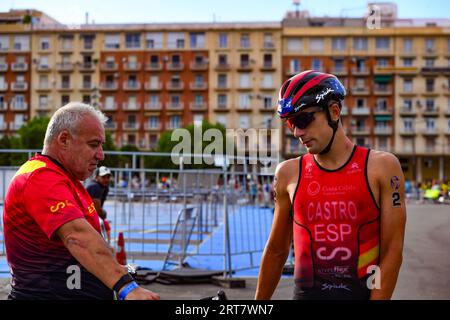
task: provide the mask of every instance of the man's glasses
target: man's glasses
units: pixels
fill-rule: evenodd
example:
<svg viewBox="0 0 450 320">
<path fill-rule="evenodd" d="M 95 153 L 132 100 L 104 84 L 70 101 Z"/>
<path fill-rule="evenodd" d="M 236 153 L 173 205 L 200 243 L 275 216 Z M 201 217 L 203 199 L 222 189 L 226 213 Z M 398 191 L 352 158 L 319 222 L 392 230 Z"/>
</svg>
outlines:
<svg viewBox="0 0 450 320">
<path fill-rule="evenodd" d="M 304 129 L 308 127 L 315 119 L 314 114 L 318 112 L 322 111 L 322 109 L 317 109 L 317 110 L 310 112 L 302 112 L 300 113 L 296 116 L 292 118 L 287 119 L 286 121 L 289 128 L 290 128 L 293 132 L 296 126 L 299 129 Z"/>
</svg>

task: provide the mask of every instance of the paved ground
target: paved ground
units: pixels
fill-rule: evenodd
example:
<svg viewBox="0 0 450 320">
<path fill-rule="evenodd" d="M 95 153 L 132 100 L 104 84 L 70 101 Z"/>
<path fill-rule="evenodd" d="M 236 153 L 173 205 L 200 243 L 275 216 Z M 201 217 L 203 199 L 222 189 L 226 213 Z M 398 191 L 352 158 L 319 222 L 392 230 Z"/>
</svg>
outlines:
<svg viewBox="0 0 450 320">
<path fill-rule="evenodd" d="M 403 264 L 393 299 L 450 299 L 450 206 L 442 205 L 409 205 Z M 196 299 L 215 294 L 220 287 L 208 284 L 196 285 L 170 285 L 152 284 L 147 287 L 160 294 L 163 299 Z M 256 285 L 256 278 L 247 278 L 247 287 L 243 289 L 224 289 L 230 299 L 253 299 Z M 290 299 L 292 295 L 292 279 L 282 279 L 274 295 L 274 299 Z M 8 290 L 7 285 L 9 279 L 0 279 L 0 299 L 5 299 Z"/>
</svg>

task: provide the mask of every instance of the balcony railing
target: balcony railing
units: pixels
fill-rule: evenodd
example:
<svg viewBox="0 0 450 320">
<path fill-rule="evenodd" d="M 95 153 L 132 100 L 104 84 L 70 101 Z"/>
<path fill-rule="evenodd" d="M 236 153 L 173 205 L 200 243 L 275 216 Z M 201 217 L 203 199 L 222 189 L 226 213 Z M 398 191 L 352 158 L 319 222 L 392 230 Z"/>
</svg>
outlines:
<svg viewBox="0 0 450 320">
<path fill-rule="evenodd" d="M 146 82 L 145 85 L 145 89 L 149 91 L 158 91 L 163 89 L 163 83 L 161 82 Z"/>
<path fill-rule="evenodd" d="M 229 63 L 218 63 L 217 65 L 216 63 L 215 70 L 218 71 L 227 71 L 231 69 L 231 67 Z"/>
<path fill-rule="evenodd" d="M 0 102 L 0 111 L 6 111 L 8 108 L 8 106 L 7 102 L 2 102 L 4 101 Z"/>
<path fill-rule="evenodd" d="M 80 89 L 83 90 L 89 90 L 89 91 L 94 89 L 94 86 L 92 82 L 82 82 Z"/>
<path fill-rule="evenodd" d="M 116 82 L 102 82 L 100 86 L 100 89 L 103 90 L 117 90 L 118 88 L 118 83 Z"/>
<path fill-rule="evenodd" d="M 144 123 L 144 129 L 147 131 L 158 131 L 162 129 L 161 123 L 155 123 L 148 122 Z"/>
<path fill-rule="evenodd" d="M 426 128 L 421 131 L 422 135 L 438 135 L 439 133 L 438 129 L 436 128 Z"/>
<path fill-rule="evenodd" d="M 11 104 L 11 110 L 18 111 L 24 111 L 28 110 L 28 104 L 25 102 L 17 102 L 13 101 Z"/>
<path fill-rule="evenodd" d="M 19 123 L 13 122 L 9 124 L 9 127 L 11 131 L 16 131 L 20 129 L 24 124 L 25 123 Z"/>
<path fill-rule="evenodd" d="M 352 115 L 363 115 L 367 116 L 370 115 L 370 112 L 369 108 L 365 107 L 360 108 L 356 107 L 352 109 Z"/>
<path fill-rule="evenodd" d="M 85 63 L 81 63 L 79 67 L 80 71 L 93 71 L 95 70 L 95 66 L 94 63 L 90 62 L 83 62 Z"/>
<path fill-rule="evenodd" d="M 435 107 L 425 107 L 423 111 L 423 115 L 426 116 L 438 116 L 439 114 L 439 107 L 437 106 L 433 106 Z"/>
<path fill-rule="evenodd" d="M 352 70 L 352 74 L 355 75 L 369 75 L 370 71 L 367 67 L 363 67 L 357 68 L 359 67 L 353 67 Z"/>
<path fill-rule="evenodd" d="M 131 111 L 136 110 L 140 110 L 141 104 L 139 103 L 130 103 L 132 104 L 125 102 L 122 105 L 122 109 L 124 110 Z"/>
<path fill-rule="evenodd" d="M 19 81 L 18 83 L 17 81 L 12 83 L 12 90 L 15 91 L 26 91 L 28 88 L 28 83 L 26 82 Z"/>
<path fill-rule="evenodd" d="M 0 63 L 0 72 L 4 72 L 8 70 L 8 63 Z"/>
<path fill-rule="evenodd" d="M 352 129 L 352 134 L 355 135 L 369 135 L 369 133 L 370 133 L 368 128 L 364 127 L 355 127 L 353 128 Z"/>
<path fill-rule="evenodd" d="M 8 84 L 6 83 L 0 83 L 0 91 L 6 91 L 8 88 Z"/>
<path fill-rule="evenodd" d="M 416 112 L 415 108 L 406 106 L 402 106 L 400 109 L 400 115 L 403 116 L 413 116 L 417 115 L 417 110 Z"/>
<path fill-rule="evenodd" d="M 74 65 L 73 63 L 65 62 L 63 63 L 57 63 L 57 70 L 60 71 L 73 71 L 74 67 Z"/>
<path fill-rule="evenodd" d="M 238 67 L 238 70 L 243 71 L 248 71 L 252 70 L 252 66 L 250 62 L 251 61 L 241 61 Z"/>
<path fill-rule="evenodd" d="M 182 62 L 169 62 L 167 65 L 167 69 L 173 71 L 179 71 L 184 69 L 184 63 Z"/>
<path fill-rule="evenodd" d="M 391 108 L 375 107 L 374 112 L 375 115 L 391 115 L 393 113 L 393 109 Z"/>
<path fill-rule="evenodd" d="M 190 103 L 190 110 L 193 111 L 203 111 L 207 110 L 207 103 L 205 102 L 194 102 Z"/>
<path fill-rule="evenodd" d="M 135 122 L 127 122 L 123 123 L 123 129 L 126 130 L 138 130 L 140 127 L 139 123 Z"/>
<path fill-rule="evenodd" d="M 182 82 L 178 82 L 168 81 L 166 85 L 167 90 L 175 91 L 179 90 L 183 90 L 184 88 L 184 83 Z"/>
<path fill-rule="evenodd" d="M 388 127 L 379 127 L 375 126 L 374 131 L 375 134 L 380 135 L 392 135 L 393 131 L 392 128 Z"/>
<path fill-rule="evenodd" d="M 405 127 L 400 129 L 400 134 L 403 135 L 415 135 L 416 133 L 416 132 L 415 128 Z"/>
<path fill-rule="evenodd" d="M 47 72 L 51 70 L 50 65 L 46 64 L 38 64 L 36 67 L 37 71 L 42 72 Z"/>
<path fill-rule="evenodd" d="M 109 123 L 108 121 L 105 125 L 105 129 L 110 130 L 117 130 L 118 127 L 117 122 L 111 121 Z"/>
<path fill-rule="evenodd" d="M 146 70 L 155 71 L 162 70 L 163 66 L 164 65 L 160 62 L 149 62 L 151 63 L 146 63 L 145 68 Z"/>
<path fill-rule="evenodd" d="M 331 72 L 333 74 L 339 76 L 346 75 L 348 74 L 348 70 L 346 68 L 342 67 L 343 68 L 333 68 Z"/>
<path fill-rule="evenodd" d="M 182 110 L 184 107 L 184 103 L 180 102 L 168 102 L 167 105 L 167 109 L 170 110 Z"/>
<path fill-rule="evenodd" d="M 100 108 L 103 110 L 109 110 L 114 111 L 112 110 L 117 110 L 118 106 L 117 107 L 117 103 L 113 102 L 115 103 L 109 104 L 103 104 L 105 103 L 100 104 Z"/>
<path fill-rule="evenodd" d="M 146 102 L 144 106 L 145 106 L 145 110 L 149 111 L 154 110 L 161 110 L 162 108 L 162 103 L 160 102 Z"/>
<path fill-rule="evenodd" d="M 207 88 L 208 87 L 206 82 L 195 81 L 190 83 L 190 89 L 193 90 L 206 90 Z"/>
<path fill-rule="evenodd" d="M 116 62 L 108 61 L 109 62 L 102 63 L 101 66 L 101 70 L 104 71 L 116 71 L 118 68 L 118 64 Z"/>
<path fill-rule="evenodd" d="M 70 82 L 63 82 L 58 86 L 58 90 L 63 91 L 68 91 L 73 90 L 73 87 Z"/>
<path fill-rule="evenodd" d="M 137 62 L 128 62 L 124 64 L 124 70 L 129 71 L 140 70 L 141 68 L 141 63 Z"/>
<path fill-rule="evenodd" d="M 207 70 L 208 66 L 208 63 L 205 61 L 195 61 L 190 63 L 190 69 L 192 70 L 199 71 L 203 70 Z"/>
<path fill-rule="evenodd" d="M 19 62 L 15 62 L 17 63 L 12 63 L 12 71 L 27 71 L 28 69 L 28 65 L 27 63 Z"/>
<path fill-rule="evenodd" d="M 374 86 L 374 94 L 377 95 L 391 95 L 393 93 L 392 88 L 393 87 L 387 86 L 389 87 L 377 86 L 378 85 Z"/>
<path fill-rule="evenodd" d="M 123 89 L 126 90 L 131 91 L 140 90 L 141 86 L 140 82 L 138 81 L 125 81 L 123 84 Z"/>
<path fill-rule="evenodd" d="M 365 87 L 355 86 L 356 87 L 352 87 L 351 92 L 352 95 L 368 95 L 369 93 L 369 89 Z"/>
</svg>

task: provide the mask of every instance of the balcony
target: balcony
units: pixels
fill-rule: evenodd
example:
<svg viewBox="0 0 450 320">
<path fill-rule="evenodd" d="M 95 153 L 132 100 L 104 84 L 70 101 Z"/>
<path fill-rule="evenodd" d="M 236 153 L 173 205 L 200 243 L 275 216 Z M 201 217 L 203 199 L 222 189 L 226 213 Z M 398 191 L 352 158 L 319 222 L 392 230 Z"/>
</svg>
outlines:
<svg viewBox="0 0 450 320">
<path fill-rule="evenodd" d="M 106 130 L 113 130 L 113 131 L 117 130 L 118 127 L 117 122 L 111 121 L 110 121 L 106 123 L 104 127 L 105 127 Z"/>
<path fill-rule="evenodd" d="M 352 74 L 355 75 L 362 76 L 371 74 L 369 68 L 365 67 L 359 67 L 361 68 L 355 67 L 353 67 L 352 70 Z"/>
<path fill-rule="evenodd" d="M 276 90 L 278 88 L 273 82 L 271 83 L 263 83 L 265 82 L 261 83 L 260 88 L 262 90 Z"/>
<path fill-rule="evenodd" d="M 95 87 L 92 82 L 83 82 L 80 87 L 80 91 L 90 91 L 94 90 Z"/>
<path fill-rule="evenodd" d="M 379 75 L 379 74 L 383 75 L 387 75 L 390 74 L 390 75 L 394 74 L 395 70 L 396 70 L 395 67 L 390 65 L 391 66 L 375 66 L 374 69 L 374 74 Z"/>
<path fill-rule="evenodd" d="M 162 108 L 162 103 L 160 102 L 146 102 L 144 106 L 146 111 L 160 111 Z"/>
<path fill-rule="evenodd" d="M 167 110 L 183 110 L 184 106 L 184 103 L 180 102 L 168 102 L 167 105 Z"/>
<path fill-rule="evenodd" d="M 239 105 L 241 106 L 237 106 L 236 109 L 239 112 L 251 112 L 253 111 L 251 107 L 249 105 L 245 106 L 246 105 Z"/>
<path fill-rule="evenodd" d="M 190 83 L 190 90 L 194 91 L 203 90 L 207 90 L 208 86 L 206 82 L 195 81 Z"/>
<path fill-rule="evenodd" d="M 390 127 L 379 127 L 375 126 L 374 131 L 375 135 L 392 135 L 393 131 L 394 130 Z"/>
<path fill-rule="evenodd" d="M 59 52 L 73 52 L 73 45 L 71 44 L 60 44 L 58 50 L 59 48 Z"/>
<path fill-rule="evenodd" d="M 301 72 L 300 68 L 298 69 L 290 68 L 292 69 L 287 70 L 286 72 L 286 76 L 289 76 L 290 77 L 295 75 Z"/>
<path fill-rule="evenodd" d="M 14 62 L 16 63 L 12 63 L 12 71 L 23 72 L 28 70 L 28 64 L 23 62 Z"/>
<path fill-rule="evenodd" d="M 125 71 L 136 71 L 141 69 L 141 63 L 137 62 L 126 62 L 128 63 L 124 63 L 123 67 Z"/>
<path fill-rule="evenodd" d="M 38 111 L 47 111 L 51 110 L 51 105 L 48 103 L 42 103 L 38 105 L 37 110 Z"/>
<path fill-rule="evenodd" d="M 400 116 L 416 116 L 417 114 L 417 110 L 416 112 L 415 108 L 407 106 L 402 106 L 399 112 Z"/>
<path fill-rule="evenodd" d="M 1 64 L 0 62 L 0 72 L 6 72 L 8 69 L 8 63 L 6 63 L 2 62 Z"/>
<path fill-rule="evenodd" d="M 369 135 L 370 133 L 369 129 L 365 127 L 355 127 L 353 128 L 352 129 L 352 135 L 354 136 L 359 135 L 357 136 L 364 135 Z"/>
<path fill-rule="evenodd" d="M 264 104 L 259 106 L 259 111 L 261 112 L 274 113 L 275 111 L 274 107 L 272 106 L 265 106 Z"/>
<path fill-rule="evenodd" d="M 416 130 L 413 128 L 407 127 L 405 127 L 400 129 L 400 135 L 405 136 L 412 136 L 416 135 Z"/>
<path fill-rule="evenodd" d="M 145 85 L 145 89 L 148 91 L 159 91 L 163 89 L 163 83 L 161 82 L 146 82 Z"/>
<path fill-rule="evenodd" d="M 391 86 L 384 87 L 384 86 L 375 85 L 374 88 L 374 95 L 392 95 L 393 91 Z"/>
<path fill-rule="evenodd" d="M 184 89 L 184 84 L 183 82 L 179 82 L 169 81 L 166 85 L 167 90 L 172 91 L 180 91 Z"/>
<path fill-rule="evenodd" d="M 229 71 L 231 68 L 230 64 L 226 63 L 218 63 L 217 65 L 216 63 L 215 70 L 218 71 Z"/>
<path fill-rule="evenodd" d="M 374 110 L 374 115 L 392 115 L 393 113 L 393 109 L 391 108 L 385 108 L 376 106 Z"/>
<path fill-rule="evenodd" d="M 58 90 L 61 91 L 70 91 L 74 89 L 70 82 L 63 82 L 58 86 Z"/>
<path fill-rule="evenodd" d="M 365 87 L 355 86 L 356 87 L 352 87 L 351 92 L 352 95 L 369 95 L 370 93 L 369 89 Z"/>
<path fill-rule="evenodd" d="M 118 83 L 116 82 L 102 82 L 100 85 L 100 90 L 107 91 L 113 91 L 118 90 Z"/>
<path fill-rule="evenodd" d="M 79 70 L 82 72 L 93 72 L 95 69 L 95 67 L 94 63 L 90 62 L 84 62 L 79 65 Z"/>
<path fill-rule="evenodd" d="M 274 71 L 276 69 L 275 65 L 271 62 L 265 62 L 260 68 L 261 71 Z"/>
<path fill-rule="evenodd" d="M 9 124 L 9 129 L 12 131 L 17 131 L 25 124 L 23 123 L 19 123 L 13 122 Z"/>
<path fill-rule="evenodd" d="M 26 82 L 21 81 L 17 82 L 13 82 L 12 85 L 12 91 L 27 91 L 28 87 L 28 83 Z"/>
<path fill-rule="evenodd" d="M 207 109 L 207 103 L 205 102 L 191 102 L 190 105 L 190 110 L 193 111 L 206 111 Z"/>
<path fill-rule="evenodd" d="M 344 76 L 348 75 L 348 71 L 347 69 L 342 67 L 343 68 L 333 68 L 331 72 L 333 74 L 337 76 Z"/>
<path fill-rule="evenodd" d="M 128 91 L 136 91 L 141 89 L 141 85 L 139 81 L 127 81 L 123 82 L 123 90 Z"/>
<path fill-rule="evenodd" d="M 39 64 L 36 66 L 36 70 L 39 72 L 50 72 L 51 69 L 49 65 L 47 64 Z"/>
<path fill-rule="evenodd" d="M 431 47 L 433 48 L 425 48 L 425 52 L 423 54 L 424 56 L 429 57 L 433 57 L 437 55 L 437 51 L 435 47 Z"/>
<path fill-rule="evenodd" d="M 215 113 L 216 112 L 229 112 L 230 110 L 226 104 L 220 104 L 218 105 L 214 108 Z"/>
<path fill-rule="evenodd" d="M 114 111 L 118 109 L 118 107 L 117 103 L 113 102 L 115 103 L 103 104 L 105 103 L 100 104 L 100 106 L 101 110 L 110 111 Z"/>
<path fill-rule="evenodd" d="M 118 67 L 118 64 L 115 62 L 111 61 L 107 61 L 107 62 L 101 64 L 101 68 L 100 66 L 101 71 L 117 71 Z"/>
<path fill-rule="evenodd" d="M 184 63 L 182 62 L 169 62 L 167 65 L 167 69 L 171 71 L 180 71 L 184 69 Z"/>
<path fill-rule="evenodd" d="M 63 72 L 72 72 L 74 69 L 74 65 L 73 63 L 65 62 L 63 63 L 57 63 L 57 65 L 56 66 L 58 71 Z"/>
<path fill-rule="evenodd" d="M 50 83 L 46 82 L 41 82 L 43 83 L 38 83 L 36 87 L 36 90 L 41 91 L 49 91 L 53 88 L 51 88 Z"/>
<path fill-rule="evenodd" d="M 423 111 L 423 116 L 432 116 L 434 117 L 439 116 L 439 107 L 435 106 L 433 107 L 425 107 Z"/>
<path fill-rule="evenodd" d="M 144 129 L 147 131 L 160 131 L 162 128 L 161 124 L 159 122 L 157 123 L 146 122 L 145 124 L 144 122 Z"/>
<path fill-rule="evenodd" d="M 365 107 L 359 107 L 361 108 L 355 107 L 353 108 L 352 109 L 352 115 L 355 116 L 368 116 L 370 115 L 370 111 L 369 108 Z"/>
<path fill-rule="evenodd" d="M 139 123 L 135 122 L 126 122 L 124 123 L 123 124 L 123 130 L 139 130 L 140 126 Z"/>
<path fill-rule="evenodd" d="M 12 101 L 11 104 L 11 110 L 16 111 L 27 111 L 28 109 L 28 104 L 25 102 L 18 102 Z"/>
<path fill-rule="evenodd" d="M 122 105 L 122 109 L 128 111 L 136 111 L 140 110 L 141 106 L 141 104 L 139 103 L 130 103 L 124 102 Z"/>
<path fill-rule="evenodd" d="M 163 64 L 160 62 L 149 62 L 151 63 L 146 63 L 145 68 L 148 71 L 161 71 L 163 68 Z"/>
<path fill-rule="evenodd" d="M 190 69 L 194 71 L 200 71 L 207 70 L 208 68 L 208 63 L 205 61 L 195 61 L 190 63 Z"/>
<path fill-rule="evenodd" d="M 250 62 L 251 61 L 241 61 L 237 69 L 239 71 L 251 71 L 253 68 Z"/>
<path fill-rule="evenodd" d="M 341 116 L 347 116 L 349 113 L 348 107 L 344 106 L 343 106 L 341 110 Z"/>
<path fill-rule="evenodd" d="M 439 132 L 437 128 L 426 128 L 421 131 L 421 134 L 425 136 L 435 136 L 439 135 Z"/>
<path fill-rule="evenodd" d="M 229 83 L 219 82 L 217 85 L 216 90 L 229 90 L 230 88 L 228 84 Z"/>
<path fill-rule="evenodd" d="M 0 125 L 0 131 L 6 131 L 8 127 L 7 123 L 3 122 L 1 122 Z"/>
<path fill-rule="evenodd" d="M 8 104 L 7 103 L 2 101 L 1 103 L 0 101 L 0 111 L 7 111 L 8 108 Z"/>
<path fill-rule="evenodd" d="M 6 83 L 0 83 L 0 92 L 3 91 L 7 91 L 8 87 L 8 84 Z"/>
</svg>

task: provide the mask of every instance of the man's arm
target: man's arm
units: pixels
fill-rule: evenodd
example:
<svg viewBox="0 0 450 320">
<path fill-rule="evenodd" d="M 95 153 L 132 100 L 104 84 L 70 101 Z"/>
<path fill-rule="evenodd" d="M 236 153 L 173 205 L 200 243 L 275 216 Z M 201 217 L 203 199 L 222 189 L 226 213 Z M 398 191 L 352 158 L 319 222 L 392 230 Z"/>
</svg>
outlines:
<svg viewBox="0 0 450 320">
<path fill-rule="evenodd" d="M 289 167 L 282 163 L 277 168 L 274 180 L 274 195 L 275 205 L 273 223 L 270 235 L 264 251 L 262 257 L 255 297 L 258 300 L 267 300 L 271 298 L 281 276 L 284 265 L 288 256 L 292 238 L 292 220 L 289 214 L 291 207 L 291 203 L 287 187 L 288 183 L 287 174 L 292 174 L 292 172 L 288 172 Z"/>
<path fill-rule="evenodd" d="M 62 225 L 56 232 L 70 252 L 78 262 L 107 286 L 111 289 L 121 277 L 127 273 L 126 268 L 117 263 L 104 239 L 100 235 L 84 218 L 78 218 Z M 135 299 L 150 300 L 159 299 L 159 295 L 140 287 L 130 292 L 126 299 Z"/>
<path fill-rule="evenodd" d="M 101 200 L 97 198 L 92 198 L 95 208 L 100 218 L 104 219 L 102 220 L 106 219 L 106 213 L 103 209 L 101 205 Z"/>
<path fill-rule="evenodd" d="M 395 288 L 402 260 L 402 256 L 405 230 L 406 218 L 405 196 L 404 185 L 405 179 L 399 161 L 394 155 L 386 153 L 381 153 L 376 162 L 379 164 L 376 170 L 379 174 L 381 217 L 380 264 L 381 288 L 372 290 L 371 295 L 371 299 L 390 299 Z"/>
</svg>

